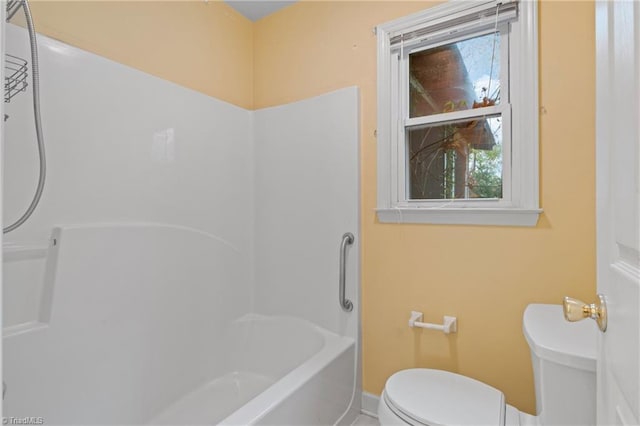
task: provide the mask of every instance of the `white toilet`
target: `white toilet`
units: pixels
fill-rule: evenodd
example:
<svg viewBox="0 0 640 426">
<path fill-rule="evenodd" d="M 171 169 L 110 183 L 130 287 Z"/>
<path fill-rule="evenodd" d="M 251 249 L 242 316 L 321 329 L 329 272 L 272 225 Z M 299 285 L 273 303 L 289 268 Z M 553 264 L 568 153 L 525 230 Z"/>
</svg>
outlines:
<svg viewBox="0 0 640 426">
<path fill-rule="evenodd" d="M 577 425 L 586 426 L 595 424 L 596 408 L 596 350 L 597 326 L 590 321 L 571 323 L 564 320 L 561 305 L 532 304 L 526 308 L 523 320 L 523 332 L 531 349 L 535 386 L 537 417 L 519 411 L 506 403 L 502 392 L 482 382 L 457 374 L 440 370 L 426 369 L 410 369 L 397 372 L 388 379 L 378 405 L 379 422 L 383 426 L 392 425 L 439 426 L 468 425 L 503 425 L 507 426 L 528 425 Z"/>
</svg>

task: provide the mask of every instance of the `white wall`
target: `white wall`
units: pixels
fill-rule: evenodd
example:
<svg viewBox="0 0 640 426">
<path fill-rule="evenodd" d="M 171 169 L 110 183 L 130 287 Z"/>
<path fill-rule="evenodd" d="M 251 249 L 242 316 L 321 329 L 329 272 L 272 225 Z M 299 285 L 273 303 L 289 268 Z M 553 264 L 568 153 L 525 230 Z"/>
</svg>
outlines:
<svg viewBox="0 0 640 426">
<path fill-rule="evenodd" d="M 359 258 L 360 236 L 359 232 L 358 107 L 358 89 L 353 87 L 303 101 L 257 111 L 255 115 L 255 250 L 256 310 L 268 314 L 286 314 L 308 319 L 333 332 L 356 338 L 359 311 Z M 353 312 L 343 313 L 338 302 L 339 250 L 342 237 L 345 232 L 352 232 L 356 238 L 353 246 L 348 247 L 347 272 L 347 297 L 355 303 Z"/>
<path fill-rule="evenodd" d="M 42 115 L 48 166 L 47 180 L 42 200 L 31 219 L 23 226 L 5 236 L 5 242 L 14 245 L 14 249 L 5 250 L 4 292 L 5 296 L 4 326 L 32 320 L 37 311 L 43 280 L 44 254 L 54 225 L 106 222 L 155 222 L 192 227 L 220 237 L 238 249 L 246 258 L 246 286 L 251 284 L 251 272 L 253 199 L 252 188 L 252 113 L 245 110 L 50 39 L 39 36 Z M 13 222 L 30 202 L 37 181 L 38 167 L 30 90 L 15 97 L 7 107 L 4 165 L 4 223 Z M 29 54 L 26 30 L 7 24 L 7 52 L 27 58 Z M 36 249 L 19 251 L 26 246 Z"/>
<path fill-rule="evenodd" d="M 37 313 L 44 275 L 44 257 L 52 228 L 60 224 L 154 222 L 192 227 L 222 238 L 247 256 L 247 286 L 252 282 L 251 274 L 256 272 L 257 311 L 304 317 L 343 335 L 350 317 L 357 316 L 358 304 L 352 314 L 343 313 L 337 304 L 339 243 L 344 231 L 356 234 L 356 244 L 349 248 L 347 296 L 357 303 L 359 236 L 358 213 L 358 89 L 350 88 L 292 104 L 250 112 L 42 36 L 40 43 L 43 126 L 48 160 L 47 182 L 41 203 L 28 223 L 5 237 L 5 326 L 31 320 Z M 7 223 L 18 217 L 31 200 L 37 179 L 37 155 L 31 108 L 31 91 L 17 96 L 7 106 L 5 157 L 4 212 Z M 7 24 L 7 51 L 28 58 L 26 30 Z M 251 268 L 253 252 L 258 260 Z"/>
</svg>

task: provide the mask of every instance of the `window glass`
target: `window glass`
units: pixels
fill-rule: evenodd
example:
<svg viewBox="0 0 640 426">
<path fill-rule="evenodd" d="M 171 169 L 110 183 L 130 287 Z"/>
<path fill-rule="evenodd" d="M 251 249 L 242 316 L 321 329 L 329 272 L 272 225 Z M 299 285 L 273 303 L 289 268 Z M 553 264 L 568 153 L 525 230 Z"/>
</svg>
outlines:
<svg viewBox="0 0 640 426">
<path fill-rule="evenodd" d="M 498 32 L 481 36 L 420 51 L 409 55 L 409 110 L 411 118 L 495 105 L 500 102 L 500 37 Z"/>
<path fill-rule="evenodd" d="M 407 198 L 411 200 L 444 199 L 502 198 L 502 117 L 498 115 L 493 117 L 420 126 L 407 129 L 407 159 Z"/>
</svg>

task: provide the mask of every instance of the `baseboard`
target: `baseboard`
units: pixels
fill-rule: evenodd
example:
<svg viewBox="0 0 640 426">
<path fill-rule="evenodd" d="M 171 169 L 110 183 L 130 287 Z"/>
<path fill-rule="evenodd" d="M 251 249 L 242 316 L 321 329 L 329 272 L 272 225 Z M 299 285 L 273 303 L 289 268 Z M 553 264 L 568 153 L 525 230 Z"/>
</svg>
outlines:
<svg viewBox="0 0 640 426">
<path fill-rule="evenodd" d="M 379 401 L 379 396 L 374 395 L 367 392 L 362 392 L 362 406 L 361 410 L 363 414 L 377 418 L 377 409 Z"/>
</svg>

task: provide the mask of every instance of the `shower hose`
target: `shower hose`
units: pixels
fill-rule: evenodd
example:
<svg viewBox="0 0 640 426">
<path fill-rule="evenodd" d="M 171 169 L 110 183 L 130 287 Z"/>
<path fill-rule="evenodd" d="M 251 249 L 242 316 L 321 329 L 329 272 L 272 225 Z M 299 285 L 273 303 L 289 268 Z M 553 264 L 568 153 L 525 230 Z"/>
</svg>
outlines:
<svg viewBox="0 0 640 426">
<path fill-rule="evenodd" d="M 29 6 L 27 0 L 14 0 L 13 4 L 19 2 L 16 7 L 11 7 L 12 2 L 8 2 L 8 9 L 7 22 L 11 19 L 19 7 L 22 7 L 26 20 L 30 43 L 32 68 L 32 83 L 33 105 L 34 117 L 36 134 L 39 157 L 39 178 L 35 194 L 30 204 L 22 216 L 9 226 L 3 228 L 3 233 L 5 234 L 14 230 L 28 220 L 40 201 L 44 187 L 46 172 L 46 161 L 40 114 L 39 66 L 38 61 L 37 45 L 36 34 Z"/>
</svg>

